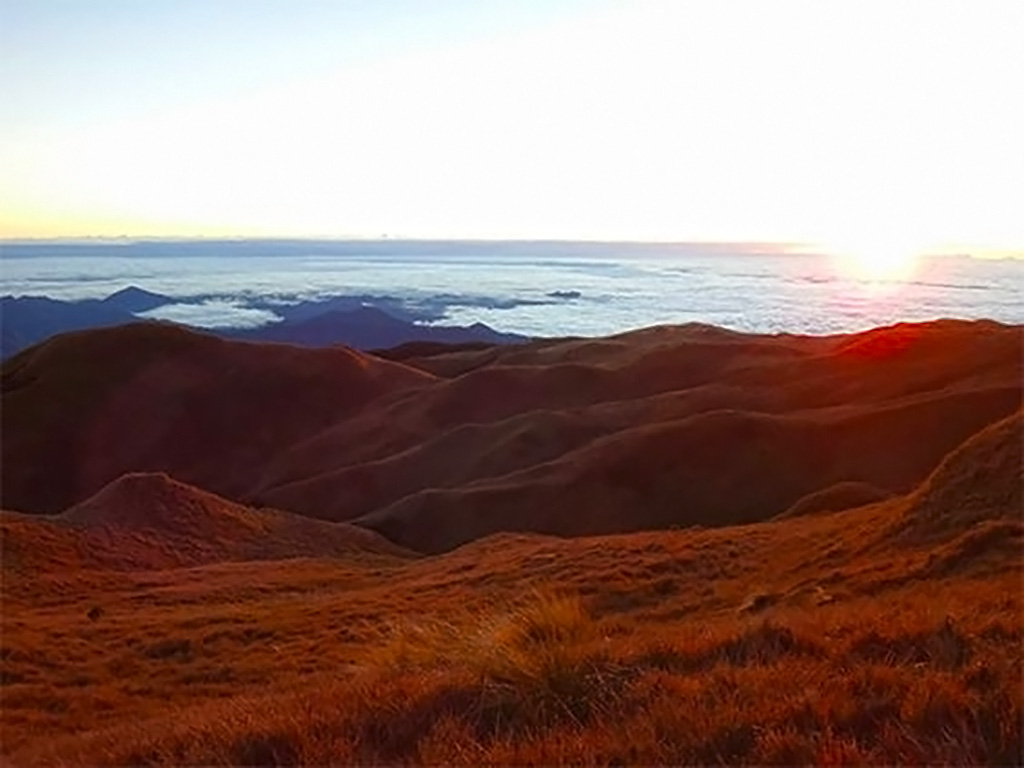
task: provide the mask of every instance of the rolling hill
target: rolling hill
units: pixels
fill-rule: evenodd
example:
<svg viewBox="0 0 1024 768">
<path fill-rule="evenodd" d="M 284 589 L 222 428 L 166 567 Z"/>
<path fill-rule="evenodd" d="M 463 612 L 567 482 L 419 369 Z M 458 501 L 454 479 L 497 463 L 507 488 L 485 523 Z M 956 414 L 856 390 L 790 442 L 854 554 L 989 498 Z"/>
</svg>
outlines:
<svg viewBox="0 0 1024 768">
<path fill-rule="evenodd" d="M 563 339 L 496 347 L 418 345 L 373 356 L 342 348 L 319 350 L 224 340 L 159 323 L 64 334 L 23 352 L 0 366 L 3 425 L 2 599 L 0 761 L 14 765 L 573 764 L 1015 764 L 1021 755 L 1024 504 L 1021 328 L 941 320 L 834 337 L 751 336 L 705 326 L 659 327 L 603 339 Z"/>
<path fill-rule="evenodd" d="M 237 496 L 258 478 L 265 464 L 285 446 L 311 436 L 358 411 L 374 399 L 430 383 L 431 375 L 343 348 L 316 350 L 280 345 L 232 342 L 165 324 L 147 323 L 62 335 L 20 353 L 0 367 L 2 399 L 2 495 L 4 506 L 15 511 L 56 513 L 87 497 L 109 482 L 128 472 L 166 471 L 178 479 L 227 496 Z"/>
<path fill-rule="evenodd" d="M 5 573 L 89 569 L 125 571 L 167 569 L 233 561 L 278 560 L 303 557 L 375 557 L 382 561 L 411 555 L 369 531 L 350 525 L 326 523 L 297 515 L 270 510 L 251 509 L 174 480 L 162 473 L 137 473 L 120 476 L 89 498 L 58 515 L 43 517 L 0 512 Z"/>
<path fill-rule="evenodd" d="M 446 353 L 407 362 L 443 377 L 427 388 L 387 401 L 278 454 L 247 499 L 334 520 L 355 520 L 402 540 L 406 546 L 444 549 L 497 530 L 533 531 L 573 535 L 692 525 L 720 525 L 754 521 L 782 513 L 802 498 L 841 483 L 871 484 L 882 494 L 903 493 L 925 478 L 948 453 L 978 430 L 1020 407 L 1022 354 L 1019 329 L 988 323 L 947 322 L 882 329 L 858 337 L 754 337 L 702 326 L 652 329 L 603 340 L 571 340 Z M 453 374 L 452 359 L 472 360 L 463 374 Z"/>
<path fill-rule="evenodd" d="M 699 325 L 651 328 L 598 340 L 555 340 L 488 348 L 428 348 L 400 364 L 344 349 L 313 350 L 225 341 L 171 327 L 148 325 L 59 337 L 3 365 L 4 408 L 5 505 L 23 512 L 58 512 L 127 472 L 160 471 L 239 501 L 367 526 L 412 549 L 437 552 L 498 531 L 588 535 L 693 525 L 734 525 L 780 516 L 803 499 L 844 483 L 873 487 L 881 495 L 907 493 L 970 435 L 1020 408 L 1022 352 L 1019 329 L 990 322 L 939 321 L 832 337 L 755 336 Z"/>
</svg>

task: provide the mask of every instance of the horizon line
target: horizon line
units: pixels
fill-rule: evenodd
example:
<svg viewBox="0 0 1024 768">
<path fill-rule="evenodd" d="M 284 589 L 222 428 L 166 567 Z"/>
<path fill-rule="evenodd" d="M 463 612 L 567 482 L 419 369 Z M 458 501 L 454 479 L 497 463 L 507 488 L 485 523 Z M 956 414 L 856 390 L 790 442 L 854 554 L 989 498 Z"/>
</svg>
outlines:
<svg viewBox="0 0 1024 768">
<path fill-rule="evenodd" d="M 251 243 L 276 244 L 325 243 L 378 245 L 387 244 L 423 245 L 427 244 L 538 245 L 572 245 L 662 247 L 698 246 L 719 248 L 762 248 L 770 251 L 772 255 L 827 255 L 831 250 L 827 243 L 806 240 L 650 239 L 606 239 L 551 237 L 452 237 L 325 235 L 272 236 L 170 235 L 83 235 L 50 237 L 0 237 L 0 246 L 83 245 L 100 245 L 123 246 L 165 243 L 194 244 L 232 244 Z M 962 257 L 988 259 L 1024 259 L 1024 249 L 961 245 L 952 245 L 944 248 L 931 248 L 918 255 L 929 257 Z"/>
<path fill-rule="evenodd" d="M 327 242 L 468 242 L 539 243 L 605 243 L 681 245 L 694 244 L 755 245 L 811 245 L 814 241 L 782 240 L 738 240 L 709 238 L 703 239 L 668 239 L 541 237 L 424 236 L 386 235 L 373 236 L 355 235 L 208 235 L 64 235 L 52 237 L 41 236 L 19 237 L 0 236 L 0 243 L 75 242 L 109 241 L 120 242 L 302 242 L 306 241 Z"/>
</svg>

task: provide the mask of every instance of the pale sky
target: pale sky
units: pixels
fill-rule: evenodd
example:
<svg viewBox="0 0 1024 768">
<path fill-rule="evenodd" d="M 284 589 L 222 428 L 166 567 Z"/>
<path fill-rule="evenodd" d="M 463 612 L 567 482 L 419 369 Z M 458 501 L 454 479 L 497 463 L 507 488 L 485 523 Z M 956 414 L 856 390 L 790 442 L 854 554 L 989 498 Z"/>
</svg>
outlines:
<svg viewBox="0 0 1024 768">
<path fill-rule="evenodd" d="M 1024 251 L 1024 44 L 1024 1 L 659 0 L 363 0 L 0 0 L 0 236 L 355 236 L 823 242 L 873 248 L 977 247 Z"/>
</svg>

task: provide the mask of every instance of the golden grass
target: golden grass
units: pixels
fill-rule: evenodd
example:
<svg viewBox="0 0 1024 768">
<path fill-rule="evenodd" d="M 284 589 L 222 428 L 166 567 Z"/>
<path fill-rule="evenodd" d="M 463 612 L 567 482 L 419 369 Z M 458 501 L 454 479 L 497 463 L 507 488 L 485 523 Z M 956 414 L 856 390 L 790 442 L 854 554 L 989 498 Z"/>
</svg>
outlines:
<svg viewBox="0 0 1024 768">
<path fill-rule="evenodd" d="M 4 754 L 15 765 L 180 764 L 741 764 L 1008 764 L 1020 760 L 1022 706 L 1022 587 L 1020 548 L 942 546 L 916 549 L 884 543 L 893 507 L 870 508 L 733 529 L 650 533 L 578 540 L 521 536 L 482 541 L 445 556 L 389 564 L 340 559 L 242 563 L 153 572 L 4 573 L 4 630 L 0 644 L 0 723 Z"/>
<path fill-rule="evenodd" d="M 466 625 L 437 623 L 410 628 L 365 655 L 356 673 L 322 676 L 314 686 L 232 699 L 22 752 L 25 763 L 178 764 L 295 764 L 357 763 L 506 764 L 510 763 L 769 764 L 897 763 L 1008 764 L 1018 761 L 1021 747 L 1020 628 L 990 616 L 938 619 L 928 607 L 904 595 L 899 626 L 887 627 L 885 610 L 860 614 L 797 611 L 771 620 L 733 618 L 651 639 L 637 628 L 591 619 L 577 598 L 539 594 L 530 602 L 490 616 L 465 614 Z"/>
</svg>

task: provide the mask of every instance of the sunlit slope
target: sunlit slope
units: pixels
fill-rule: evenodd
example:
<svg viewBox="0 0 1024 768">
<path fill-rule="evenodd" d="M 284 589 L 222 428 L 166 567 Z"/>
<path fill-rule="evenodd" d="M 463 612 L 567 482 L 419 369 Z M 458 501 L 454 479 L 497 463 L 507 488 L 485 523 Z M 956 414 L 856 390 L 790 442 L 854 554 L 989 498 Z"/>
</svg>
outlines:
<svg viewBox="0 0 1024 768">
<path fill-rule="evenodd" d="M 3 417 L 2 463 L 4 507 L 24 512 L 59 512 L 128 471 L 163 471 L 214 492 L 234 496 L 253 484 L 267 462 L 290 444 L 317 433 L 381 396 L 430 383 L 430 375 L 346 349 L 311 350 L 281 345 L 230 342 L 177 327 L 150 323 L 66 334 L 29 349 L 5 362 L 0 370 Z"/>
</svg>

